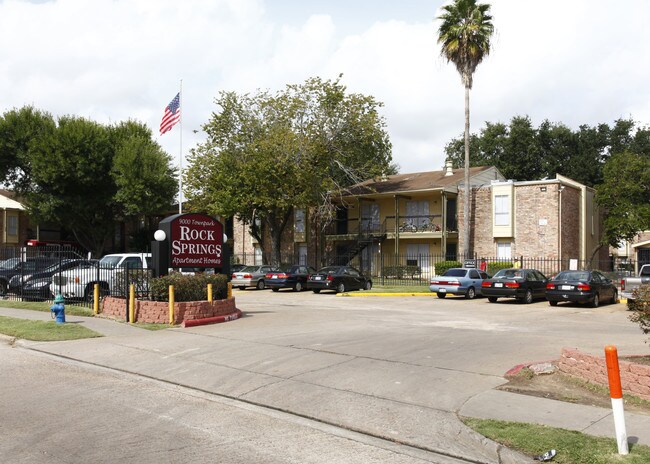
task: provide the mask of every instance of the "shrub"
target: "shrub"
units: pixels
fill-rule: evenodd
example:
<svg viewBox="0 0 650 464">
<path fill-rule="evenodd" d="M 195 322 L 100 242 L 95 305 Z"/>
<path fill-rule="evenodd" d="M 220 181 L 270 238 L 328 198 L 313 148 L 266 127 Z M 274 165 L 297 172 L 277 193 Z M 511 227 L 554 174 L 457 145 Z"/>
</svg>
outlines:
<svg viewBox="0 0 650 464">
<path fill-rule="evenodd" d="M 448 270 L 452 268 L 457 268 L 462 267 L 462 263 L 458 261 L 439 261 L 434 264 L 435 268 L 435 271 L 436 275 L 442 275 Z"/>
<path fill-rule="evenodd" d="M 412 279 L 416 276 L 420 276 L 421 272 L 421 268 L 419 266 L 411 265 L 397 265 L 393 266 L 387 266 L 382 269 L 382 275 L 385 277 L 394 277 L 400 279 L 407 277 L 409 277 Z"/>
<path fill-rule="evenodd" d="M 634 313 L 630 315 L 629 319 L 633 322 L 638 323 L 644 334 L 650 333 L 650 284 L 643 284 L 633 291 L 633 298 L 628 299 L 628 309 L 634 311 Z"/>
<path fill-rule="evenodd" d="M 174 297 L 175 301 L 203 301 L 207 300 L 207 284 L 211 283 L 213 287 L 213 299 L 223 299 L 227 298 L 227 277 L 222 274 L 207 274 L 185 275 L 178 273 L 173 273 L 166 276 L 151 279 L 150 286 L 152 294 L 152 298 L 157 301 L 169 301 L 169 285 L 174 285 Z"/>
<path fill-rule="evenodd" d="M 498 261 L 500 262 L 489 262 L 488 264 L 487 271 L 488 275 L 492 276 L 493 275 L 497 272 L 502 269 L 505 269 L 512 268 L 514 264 L 511 262 L 504 262 Z"/>
</svg>

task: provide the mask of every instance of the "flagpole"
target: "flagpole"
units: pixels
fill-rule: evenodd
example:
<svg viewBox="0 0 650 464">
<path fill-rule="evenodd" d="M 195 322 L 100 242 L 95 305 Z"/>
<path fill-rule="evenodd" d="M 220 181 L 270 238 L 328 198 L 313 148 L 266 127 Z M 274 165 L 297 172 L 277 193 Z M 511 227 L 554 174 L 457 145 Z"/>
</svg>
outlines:
<svg viewBox="0 0 650 464">
<path fill-rule="evenodd" d="M 179 173 L 179 189 L 178 193 L 179 207 L 179 214 L 182 214 L 182 180 L 183 162 L 182 139 L 182 127 L 183 113 L 184 109 L 182 99 L 182 79 L 180 79 L 179 105 L 180 111 L 180 118 L 179 122 L 180 126 L 180 142 L 179 165 L 180 166 Z"/>
</svg>

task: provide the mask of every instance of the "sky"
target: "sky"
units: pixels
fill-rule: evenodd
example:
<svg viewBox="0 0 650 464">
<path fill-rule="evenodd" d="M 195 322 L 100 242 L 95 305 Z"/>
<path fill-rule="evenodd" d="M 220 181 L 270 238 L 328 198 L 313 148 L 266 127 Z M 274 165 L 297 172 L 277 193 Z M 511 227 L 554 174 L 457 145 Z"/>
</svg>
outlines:
<svg viewBox="0 0 650 464">
<path fill-rule="evenodd" d="M 221 90 L 252 94 L 259 90 L 277 91 L 315 76 L 334 80 L 339 76 L 349 92 L 370 95 L 385 105 L 381 109 L 393 147 L 392 157 L 402 173 L 437 170 L 444 166 L 444 147 L 452 138 L 461 136 L 464 129 L 464 88 L 454 66 L 439 55 L 436 17 L 445 1 L 431 0 L 0 0 L 0 113 L 30 104 L 57 117 L 72 114 L 107 124 L 134 118 L 150 126 L 156 139 L 178 165 L 191 149 L 206 140 L 201 128 L 219 108 L 213 103 Z M 491 5 L 495 33 L 490 54 L 477 68 L 470 97 L 472 132 L 478 132 L 488 122 L 509 122 L 513 116 L 529 116 L 536 127 L 546 119 L 576 129 L 581 125 L 611 124 L 618 118 L 632 118 L 641 126 L 650 125 L 650 3 L 646 0 L 483 0 Z M 165 107 L 180 89 L 182 80 L 182 124 L 161 136 L 158 130 Z"/>
</svg>

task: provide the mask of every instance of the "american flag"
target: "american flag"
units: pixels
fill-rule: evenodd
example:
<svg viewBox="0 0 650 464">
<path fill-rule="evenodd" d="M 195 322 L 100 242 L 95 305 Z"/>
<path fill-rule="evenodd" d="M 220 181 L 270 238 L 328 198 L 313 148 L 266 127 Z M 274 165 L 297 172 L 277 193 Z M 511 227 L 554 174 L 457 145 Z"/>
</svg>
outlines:
<svg viewBox="0 0 650 464">
<path fill-rule="evenodd" d="M 160 133 L 161 135 L 171 130 L 174 125 L 180 120 L 181 113 L 180 108 L 180 93 L 178 93 L 167 106 L 164 113 L 160 126 Z"/>
</svg>

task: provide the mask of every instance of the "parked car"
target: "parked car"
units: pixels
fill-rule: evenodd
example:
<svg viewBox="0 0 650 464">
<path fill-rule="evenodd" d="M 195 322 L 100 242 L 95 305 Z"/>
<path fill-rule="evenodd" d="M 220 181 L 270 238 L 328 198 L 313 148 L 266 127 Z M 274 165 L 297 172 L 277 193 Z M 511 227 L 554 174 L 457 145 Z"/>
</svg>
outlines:
<svg viewBox="0 0 650 464">
<path fill-rule="evenodd" d="M 24 274 L 16 275 L 10 279 L 9 284 L 8 291 L 20 295 L 23 299 L 40 300 L 45 300 L 49 299 L 53 296 L 50 290 L 51 278 L 56 273 L 77 267 L 88 267 L 97 265 L 97 261 L 93 260 L 79 259 L 62 259 L 39 271 L 37 271 L 32 274 Z"/>
<path fill-rule="evenodd" d="M 316 273 L 315 269 L 311 267 L 303 265 L 294 265 L 292 266 L 285 266 L 278 271 L 271 272 L 266 274 L 264 279 L 266 287 L 270 288 L 275 292 L 279 291 L 282 288 L 290 288 L 297 292 L 302 291 L 310 274 Z"/>
<path fill-rule="evenodd" d="M 232 265 L 231 266 L 231 273 L 238 272 L 242 270 L 242 269 L 246 267 L 246 265 L 242 264 L 234 264 Z"/>
<path fill-rule="evenodd" d="M 29 257 L 24 260 L 17 258 L 12 258 L 3 262 L 0 271 L 0 294 L 5 295 L 9 288 L 9 283 L 12 278 L 17 275 L 30 275 L 36 272 L 43 270 L 59 260 L 58 258 L 52 257 L 39 256 L 37 257 Z"/>
<path fill-rule="evenodd" d="M 492 303 L 496 302 L 498 298 L 514 298 L 521 302 L 530 304 L 535 298 L 545 298 L 546 286 L 548 279 L 541 272 L 535 269 L 529 269 L 512 268 L 499 270 L 492 278 L 483 281 L 481 290 L 483 295 L 488 297 L 488 301 Z"/>
<path fill-rule="evenodd" d="M 596 271 L 563 271 L 558 274 L 550 281 L 546 284 L 546 298 L 551 306 L 555 306 L 560 302 L 590 303 L 591 307 L 598 307 L 601 302 L 606 302 L 616 303 L 618 298 L 618 291 L 613 281 Z"/>
<path fill-rule="evenodd" d="M 621 297 L 630 300 L 634 300 L 634 290 L 639 288 L 641 285 L 650 283 L 650 264 L 644 264 L 639 271 L 639 275 L 635 277 L 625 277 L 621 279 Z"/>
<path fill-rule="evenodd" d="M 233 288 L 244 289 L 248 287 L 255 287 L 259 290 L 265 289 L 265 274 L 279 270 L 277 268 L 269 265 L 262 265 L 260 266 L 249 266 L 245 267 L 239 271 L 232 273 L 231 283 Z"/>
<path fill-rule="evenodd" d="M 434 277 L 430 280 L 430 290 L 437 294 L 438 298 L 445 298 L 447 294 L 462 295 L 469 299 L 473 299 L 476 295 L 481 295 L 482 285 L 483 280 L 489 278 L 486 272 L 473 268 L 450 268 L 440 276 Z"/>
<path fill-rule="evenodd" d="M 339 294 L 349 290 L 370 290 L 372 287 L 372 281 L 355 268 L 350 266 L 330 266 L 325 267 L 310 275 L 304 287 L 310 289 L 315 293 L 319 293 L 322 290 L 332 290 Z"/>
</svg>

